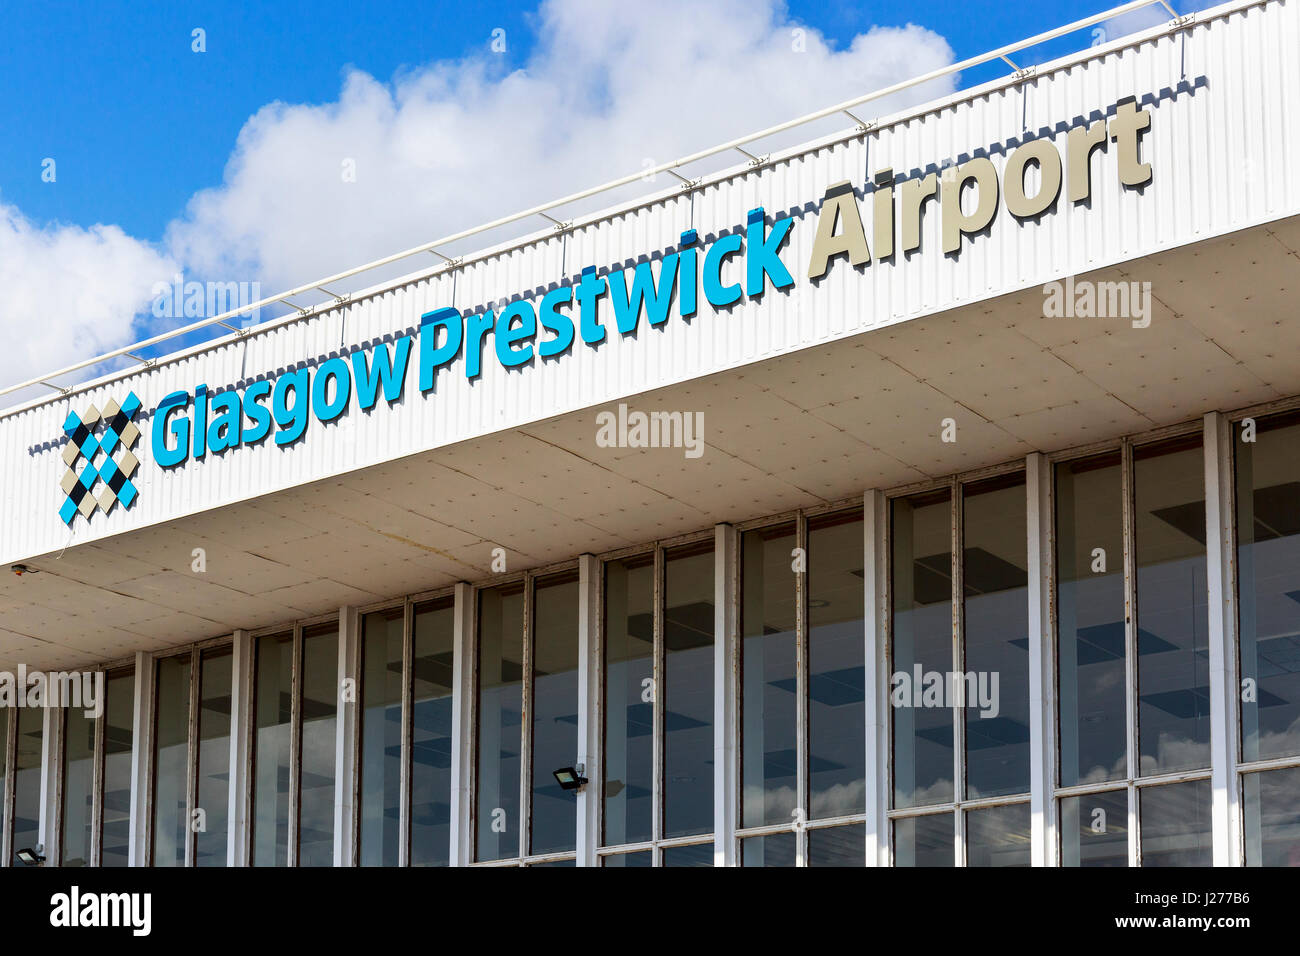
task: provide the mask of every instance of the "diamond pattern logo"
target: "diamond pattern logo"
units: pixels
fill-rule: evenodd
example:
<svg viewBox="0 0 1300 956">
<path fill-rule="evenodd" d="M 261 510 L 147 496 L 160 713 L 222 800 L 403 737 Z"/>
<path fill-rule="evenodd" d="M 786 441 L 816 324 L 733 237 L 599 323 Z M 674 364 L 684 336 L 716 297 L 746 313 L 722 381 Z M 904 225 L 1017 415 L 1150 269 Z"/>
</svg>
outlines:
<svg viewBox="0 0 1300 956">
<path fill-rule="evenodd" d="M 62 457 L 67 469 L 59 486 L 67 496 L 58 514 L 70 526 L 78 513 L 89 520 L 97 507 L 107 515 L 118 502 L 129 509 L 139 494 L 131 479 L 139 465 L 139 460 L 131 450 L 140 437 L 140 431 L 133 421 L 142 403 L 132 391 L 121 405 L 111 399 L 102 411 L 90 405 L 82 417 L 71 411 L 62 427 L 68 438 Z"/>
</svg>

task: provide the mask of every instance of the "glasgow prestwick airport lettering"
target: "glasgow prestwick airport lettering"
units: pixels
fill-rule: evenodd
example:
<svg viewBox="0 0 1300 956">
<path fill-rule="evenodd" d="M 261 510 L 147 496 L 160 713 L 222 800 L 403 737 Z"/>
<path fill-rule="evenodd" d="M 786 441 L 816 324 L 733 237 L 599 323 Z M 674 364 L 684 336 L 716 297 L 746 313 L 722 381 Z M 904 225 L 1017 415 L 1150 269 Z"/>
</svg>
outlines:
<svg viewBox="0 0 1300 956">
<path fill-rule="evenodd" d="M 391 404 L 403 395 L 413 349 L 418 351 L 418 380 L 421 393 L 434 391 L 439 372 L 448 372 L 459 357 L 467 380 L 481 376 L 485 342 L 490 334 L 495 358 L 506 370 L 565 355 L 579 338 L 587 347 L 597 347 L 609 334 L 597 304 L 604 298 L 612 305 L 613 327 L 623 337 L 638 331 L 643 315 L 652 329 L 666 325 L 675 299 L 677 317 L 688 320 L 698 312 L 700 292 L 711 307 L 725 309 L 741 299 L 792 286 L 795 280 L 779 254 L 796 222 L 790 215 L 774 218 L 768 228 L 765 210 L 750 210 L 743 230 L 720 236 L 703 248 L 694 228 L 681 234 L 676 250 L 662 254 L 657 275 L 649 260 L 599 277 L 595 266 L 584 267 L 574 283 L 548 290 L 536 304 L 525 298 L 463 317 L 458 308 L 442 307 L 421 316 L 417 346 L 410 335 L 322 361 L 316 369 L 304 366 L 246 386 L 210 394 L 206 385 L 167 395 L 158 405 L 151 424 L 152 455 L 159 466 L 168 467 L 262 441 L 274 432 L 275 445 L 287 446 L 303 438 L 312 417 L 325 424 L 343 416 L 353 399 L 363 412 L 382 399 Z M 1141 161 L 1141 136 L 1150 128 L 1151 116 L 1130 97 L 1117 104 L 1113 117 L 1071 127 L 1066 134 L 1066 164 L 1050 138 L 1029 139 L 1008 156 L 1000 185 L 998 170 L 988 158 L 976 157 L 945 171 L 902 180 L 895 205 L 895 176 L 891 168 L 876 171 L 871 201 L 872 238 L 869 244 L 857 195 L 849 180 L 829 186 L 821 200 L 806 276 L 821 280 L 840 256 L 857 268 L 879 260 L 920 248 L 922 214 L 929 199 L 939 205 L 941 245 L 945 254 L 959 255 L 963 237 L 973 238 L 992 224 L 1004 193 L 1007 210 L 1018 219 L 1030 219 L 1050 211 L 1060 195 L 1064 169 L 1068 200 L 1076 205 L 1092 198 L 1091 155 L 1114 141 L 1118 179 L 1124 187 L 1145 187 L 1152 179 L 1151 165 Z M 735 257 L 743 257 L 742 281 L 724 282 L 723 267 Z M 1037 168 L 1037 192 L 1026 194 L 1026 170 Z M 977 198 L 970 213 L 963 210 L 963 193 L 972 186 Z"/>
</svg>

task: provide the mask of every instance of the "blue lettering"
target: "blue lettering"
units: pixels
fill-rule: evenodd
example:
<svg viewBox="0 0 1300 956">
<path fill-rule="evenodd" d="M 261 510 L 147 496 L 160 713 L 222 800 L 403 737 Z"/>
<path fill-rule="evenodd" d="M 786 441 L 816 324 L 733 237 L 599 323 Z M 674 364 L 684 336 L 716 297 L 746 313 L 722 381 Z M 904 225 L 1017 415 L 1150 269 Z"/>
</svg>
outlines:
<svg viewBox="0 0 1300 956">
<path fill-rule="evenodd" d="M 322 422 L 328 422 L 338 418 L 346 408 L 351 394 L 351 378 L 349 365 L 346 359 L 336 356 L 323 363 L 317 371 L 312 384 L 312 406 L 315 416 Z M 329 383 L 332 378 L 335 383 L 333 400 L 329 399 Z"/>
<path fill-rule="evenodd" d="M 509 368 L 525 364 L 533 358 L 533 347 L 531 343 L 520 349 L 513 348 L 514 344 L 536 336 L 536 316 L 532 306 L 528 301 L 520 300 L 507 306 L 500 314 L 497 320 L 495 330 L 495 346 L 498 359 L 503 366 Z M 516 319 L 520 319 L 520 325 L 512 330 L 511 323 Z"/>
<path fill-rule="evenodd" d="M 310 371 L 306 368 L 283 374 L 276 380 L 272 400 L 272 408 L 274 419 L 280 430 L 275 434 L 275 443 L 281 446 L 288 445 L 302 437 L 308 424 L 310 405 Z M 294 396 L 292 405 L 287 401 L 290 393 Z"/>
<path fill-rule="evenodd" d="M 576 295 L 580 311 L 580 325 L 583 341 L 589 345 L 596 345 L 605 339 L 605 328 L 598 322 L 597 307 L 598 298 L 606 293 L 607 286 L 606 281 L 596 276 L 595 266 L 583 268 L 577 288 Z"/>
<path fill-rule="evenodd" d="M 610 296 L 614 305 L 617 327 L 620 333 L 625 335 L 636 331 L 643 303 L 646 309 L 649 323 L 652 327 L 663 324 L 667 320 L 677 269 L 677 253 L 665 255 L 661 266 L 659 284 L 655 286 L 651 262 L 639 263 L 635 268 L 631 291 L 626 288 L 625 270 L 612 271 L 609 277 Z"/>
<path fill-rule="evenodd" d="M 453 308 L 443 308 L 424 314 L 421 318 L 420 341 L 420 390 L 426 392 L 434 388 L 436 371 L 451 362 L 459 352 L 463 334 L 463 324 L 459 311 Z M 438 328 L 446 328 L 447 334 L 441 347 L 435 345 Z"/>
<path fill-rule="evenodd" d="M 764 211 L 762 206 L 749 212 L 746 233 L 746 294 L 751 297 L 758 296 L 764 292 L 765 277 L 770 277 L 774 288 L 781 289 L 793 285 L 793 278 L 779 257 L 778 252 L 793 224 L 792 218 L 788 217 L 775 221 L 771 232 L 764 238 Z"/>
<path fill-rule="evenodd" d="M 720 238 L 711 245 L 705 257 L 703 271 L 703 285 L 707 301 L 714 306 L 725 306 L 733 303 L 740 299 L 742 294 L 741 284 L 737 282 L 727 286 L 721 285 L 721 269 L 724 262 L 740 250 L 742 243 L 741 236 L 737 233 Z"/>
<path fill-rule="evenodd" d="M 541 301 L 538 311 L 539 321 L 545 330 L 554 334 L 554 338 L 541 342 L 538 347 L 539 354 L 543 358 L 559 355 L 570 347 L 574 339 L 575 332 L 572 320 L 556 311 L 557 305 L 571 303 L 573 290 L 568 286 L 554 289 L 546 293 Z"/>
<path fill-rule="evenodd" d="M 243 397 L 243 413 L 252 423 L 251 427 L 244 429 L 243 440 L 248 443 L 260 442 L 269 434 L 272 422 L 271 413 L 261 402 L 271 392 L 272 384 L 271 380 L 263 380 L 250 385 L 245 391 Z"/>
<path fill-rule="evenodd" d="M 160 466 L 166 468 L 180 464 L 188 458 L 190 434 L 190 421 L 188 416 L 175 413 L 182 412 L 190 405 L 189 393 L 181 391 L 169 394 L 160 402 L 155 411 L 151 431 L 152 458 Z M 169 434 L 177 440 L 173 448 L 166 447 Z"/>
<path fill-rule="evenodd" d="M 242 440 L 242 427 L 240 395 L 233 391 L 227 391 L 214 396 L 211 401 L 210 408 L 215 415 L 207 429 L 207 448 L 214 453 L 238 446 Z"/>
<path fill-rule="evenodd" d="M 403 390 L 411 343 L 410 336 L 402 336 L 395 342 L 395 352 L 390 352 L 386 343 L 380 343 L 372 355 L 368 350 L 359 350 L 352 353 L 351 360 L 356 391 L 360 407 L 363 411 L 371 409 L 376 403 L 381 381 L 385 398 L 390 404 L 400 398 Z M 367 355 L 371 356 L 367 363 Z"/>
</svg>

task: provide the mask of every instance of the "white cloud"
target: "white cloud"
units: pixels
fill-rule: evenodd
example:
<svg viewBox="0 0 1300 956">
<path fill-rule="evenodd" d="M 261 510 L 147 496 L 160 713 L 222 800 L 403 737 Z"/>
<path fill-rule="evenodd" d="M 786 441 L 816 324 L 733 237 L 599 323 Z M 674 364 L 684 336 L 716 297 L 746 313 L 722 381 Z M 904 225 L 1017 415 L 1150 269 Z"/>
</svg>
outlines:
<svg viewBox="0 0 1300 956">
<path fill-rule="evenodd" d="M 488 48 L 461 61 L 432 63 L 383 82 L 359 70 L 346 74 L 337 102 L 315 105 L 271 103 L 252 116 L 239 134 L 221 185 L 197 192 L 181 218 L 169 225 L 162 253 L 110 226 L 36 228 L 11 207 L 0 206 L 0 332 L 23 334 L 0 358 L 0 381 L 16 381 L 133 341 L 132 314 L 147 313 L 153 284 L 183 267 L 190 278 L 261 282 L 265 292 L 282 290 L 643 168 L 645 160 L 659 163 L 947 65 L 953 54 L 943 37 L 917 26 L 873 29 L 834 51 L 813 27 L 789 21 L 780 0 L 675 0 L 646 7 L 586 0 L 545 0 L 533 19 L 534 48 L 525 65 L 511 72 Z M 946 94 L 954 87 L 948 78 L 863 110 L 867 117 Z M 782 146 L 849 124 L 839 116 L 824 127 L 786 135 Z M 665 188 L 662 180 L 625 191 L 642 193 Z M 355 182 L 345 182 L 344 162 L 355 164 Z M 589 207 L 609 206 L 615 197 L 605 195 Z M 413 260 L 402 273 L 425 265 Z"/>
</svg>

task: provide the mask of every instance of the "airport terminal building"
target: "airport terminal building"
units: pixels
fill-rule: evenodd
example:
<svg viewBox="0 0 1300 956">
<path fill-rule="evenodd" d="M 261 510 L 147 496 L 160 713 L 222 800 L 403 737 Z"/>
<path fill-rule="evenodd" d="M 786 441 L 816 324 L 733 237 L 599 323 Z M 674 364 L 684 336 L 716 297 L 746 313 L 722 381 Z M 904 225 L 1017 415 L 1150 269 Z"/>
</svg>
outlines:
<svg viewBox="0 0 1300 956">
<path fill-rule="evenodd" d="M 1298 0 L 1239 0 L 891 115 L 850 107 L 839 132 L 770 153 L 747 140 L 722 169 L 664 168 L 651 193 L 586 216 L 548 204 L 518 237 L 465 254 L 426 249 L 399 276 L 280 298 L 299 309 L 171 352 L 115 353 L 90 382 L 53 373 L 0 413 L 0 565 L 0 682 L 3 864 L 132 866 L 701 865 L 1300 865 L 1300 56 Z"/>
</svg>

